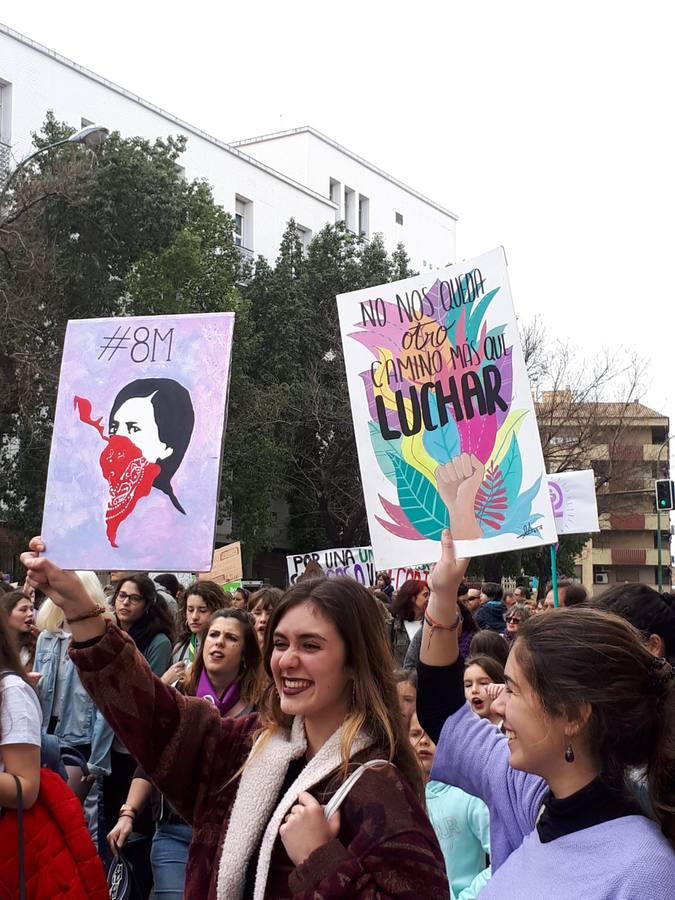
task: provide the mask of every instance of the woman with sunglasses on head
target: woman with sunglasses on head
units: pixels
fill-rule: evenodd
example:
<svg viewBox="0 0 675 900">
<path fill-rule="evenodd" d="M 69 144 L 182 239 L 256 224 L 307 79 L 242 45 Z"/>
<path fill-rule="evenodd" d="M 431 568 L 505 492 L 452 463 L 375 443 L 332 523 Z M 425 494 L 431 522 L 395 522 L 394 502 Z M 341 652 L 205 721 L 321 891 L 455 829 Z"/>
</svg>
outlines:
<svg viewBox="0 0 675 900">
<path fill-rule="evenodd" d="M 74 646 L 71 653 L 87 687 L 117 731 L 176 810 L 194 829 L 186 875 L 185 900 L 263 900 L 306 900 L 319 897 L 325 900 L 401 900 L 422 895 L 441 900 L 450 897 L 441 849 L 422 806 L 423 779 L 398 710 L 392 660 L 382 620 L 366 589 L 350 578 L 306 580 L 293 586 L 274 610 L 268 624 L 263 657 L 270 682 L 257 715 L 223 719 L 213 705 L 182 696 L 153 676 L 128 638 L 115 627 L 104 623 L 70 572 L 64 572 L 42 555 L 46 548 L 39 538 L 22 557 L 30 583 L 47 589 L 73 622 Z M 357 769 L 363 774 L 340 798 L 343 804 L 327 818 L 325 806 Z M 129 709 L 128 694 L 133 690 L 134 706 Z"/>
<path fill-rule="evenodd" d="M 438 747 L 431 776 L 481 798 L 490 810 L 493 877 L 480 896 L 484 898 L 539 897 L 555 900 L 584 896 L 585 900 L 622 900 L 649 895 L 650 900 L 670 900 L 675 888 L 675 677 L 668 661 L 651 656 L 636 630 L 615 615 L 584 608 L 551 611 L 531 618 L 521 627 L 506 665 L 506 687 L 501 708 L 505 734 L 474 717 L 465 701 L 461 683 L 462 663 L 456 638 L 456 589 L 469 561 L 455 559 L 451 534 L 443 533 L 441 559 L 434 572 L 418 671 L 418 713 L 422 726 Z M 645 816 L 625 786 L 628 769 L 639 764 L 647 767 L 650 795 L 658 824 Z"/>
<path fill-rule="evenodd" d="M 262 686 L 262 659 L 250 617 L 245 611 L 234 609 L 221 609 L 211 614 L 190 672 L 178 689 L 185 695 L 201 697 L 216 706 L 221 716 L 234 718 L 249 715 L 260 701 Z M 134 828 L 135 819 L 150 800 L 155 826 L 151 854 L 155 899 L 160 900 L 182 900 L 184 887 L 186 863 L 193 830 L 173 809 L 168 801 L 151 782 L 142 768 L 138 766 L 117 823 L 108 836 L 108 842 L 114 853 L 123 847 Z"/>
</svg>

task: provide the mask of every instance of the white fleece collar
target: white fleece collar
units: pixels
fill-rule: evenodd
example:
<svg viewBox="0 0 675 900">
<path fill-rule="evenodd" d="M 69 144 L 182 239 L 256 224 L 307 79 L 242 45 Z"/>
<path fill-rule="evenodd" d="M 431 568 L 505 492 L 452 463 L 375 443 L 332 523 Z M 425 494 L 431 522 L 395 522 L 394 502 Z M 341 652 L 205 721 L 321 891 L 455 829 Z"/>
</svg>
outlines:
<svg viewBox="0 0 675 900">
<path fill-rule="evenodd" d="M 251 754 L 242 773 L 223 845 L 219 866 L 217 893 L 218 900 L 241 900 L 248 862 L 262 836 L 255 881 L 254 900 L 264 900 L 273 846 L 284 818 L 302 791 L 308 791 L 338 769 L 341 763 L 340 744 L 342 728 L 338 729 L 304 768 L 282 798 L 275 810 L 274 805 L 286 775 L 290 762 L 304 755 L 307 748 L 303 717 L 295 717 L 290 731 L 281 731 L 274 734 L 256 751 Z M 360 733 L 352 743 L 351 757 L 373 744 L 372 738 Z"/>
</svg>

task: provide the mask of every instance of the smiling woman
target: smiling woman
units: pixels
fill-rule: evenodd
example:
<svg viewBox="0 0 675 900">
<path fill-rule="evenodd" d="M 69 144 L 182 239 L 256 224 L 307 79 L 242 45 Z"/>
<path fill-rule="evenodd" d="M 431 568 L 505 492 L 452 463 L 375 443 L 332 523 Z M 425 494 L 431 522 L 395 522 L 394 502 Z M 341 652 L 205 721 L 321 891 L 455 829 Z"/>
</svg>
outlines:
<svg viewBox="0 0 675 900">
<path fill-rule="evenodd" d="M 581 607 L 555 610 L 533 617 L 522 625 L 505 666 L 506 692 L 492 703 L 503 720 L 505 734 L 472 714 L 463 694 L 456 630 L 450 625 L 456 617 L 456 589 L 469 561 L 455 559 L 452 537 L 444 533 L 441 559 L 433 573 L 429 619 L 438 624 L 432 628 L 425 622 L 418 674 L 418 712 L 422 726 L 438 747 L 432 777 L 482 799 L 490 810 L 492 879 L 481 894 L 482 898 L 545 896 L 551 900 L 582 896 L 588 900 L 611 900 L 641 896 L 647 883 L 650 900 L 668 900 L 675 889 L 675 782 L 675 672 L 666 660 L 652 657 L 637 631 L 615 615 Z M 647 772 L 651 805 L 657 821 L 647 818 L 626 786 L 628 775 L 636 766 Z"/>
<path fill-rule="evenodd" d="M 443 856 L 420 801 L 424 784 L 398 710 L 392 657 L 379 613 L 366 589 L 347 577 L 302 582 L 290 589 L 270 617 L 266 632 L 264 666 L 271 679 L 258 714 L 223 719 L 214 704 L 184 697 L 153 676 L 124 632 L 101 621 L 72 574 L 61 570 L 42 555 L 46 548 L 39 538 L 22 558 L 29 572 L 28 582 L 45 588 L 73 621 L 73 659 L 87 688 L 123 742 L 170 802 L 176 813 L 194 828 L 185 886 L 185 900 L 323 897 L 362 900 L 383 896 L 397 900 L 415 896 L 449 898 Z M 225 615 L 222 628 L 203 644 L 211 680 L 234 665 L 226 644 L 237 644 L 232 615 Z M 338 813 L 326 819 L 324 808 L 354 766 L 377 758 L 395 764 L 369 768 L 348 794 Z M 225 683 L 213 685 L 217 696 Z"/>
</svg>

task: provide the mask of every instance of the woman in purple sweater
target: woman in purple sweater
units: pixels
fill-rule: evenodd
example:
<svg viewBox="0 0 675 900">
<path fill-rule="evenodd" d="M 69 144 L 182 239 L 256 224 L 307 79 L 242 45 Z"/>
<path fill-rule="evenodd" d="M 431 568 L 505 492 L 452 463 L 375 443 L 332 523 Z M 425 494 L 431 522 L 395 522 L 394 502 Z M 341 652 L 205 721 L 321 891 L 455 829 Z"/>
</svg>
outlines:
<svg viewBox="0 0 675 900">
<path fill-rule="evenodd" d="M 431 776 L 481 798 L 490 810 L 493 876 L 481 898 L 624 900 L 640 897 L 667 900 L 675 896 L 675 684 L 672 667 L 663 659 L 654 659 L 630 625 L 612 614 L 584 608 L 556 610 L 532 618 L 522 626 L 506 665 L 505 734 L 473 715 L 465 702 L 462 681 L 462 660 L 458 652 L 456 590 L 468 563 L 454 558 L 452 536 L 444 533 L 441 559 L 433 574 L 418 669 L 418 715 L 423 728 L 439 744 Z M 624 787 L 629 768 L 646 766 L 655 822 L 646 817 Z"/>
</svg>

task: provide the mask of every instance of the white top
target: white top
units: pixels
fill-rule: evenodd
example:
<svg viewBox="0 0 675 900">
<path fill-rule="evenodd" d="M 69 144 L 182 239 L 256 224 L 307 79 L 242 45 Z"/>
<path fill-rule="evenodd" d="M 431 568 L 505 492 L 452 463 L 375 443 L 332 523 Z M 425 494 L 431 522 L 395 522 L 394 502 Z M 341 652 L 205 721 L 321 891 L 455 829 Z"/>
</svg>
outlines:
<svg viewBox="0 0 675 900">
<path fill-rule="evenodd" d="M 404 621 L 404 623 L 408 636 L 411 641 L 422 626 L 422 621 L 418 620 L 414 620 L 410 621 Z"/>
<path fill-rule="evenodd" d="M 0 678 L 0 773 L 5 771 L 2 745 L 27 744 L 39 747 L 41 746 L 42 713 L 36 692 L 17 675 L 10 674 Z"/>
</svg>

